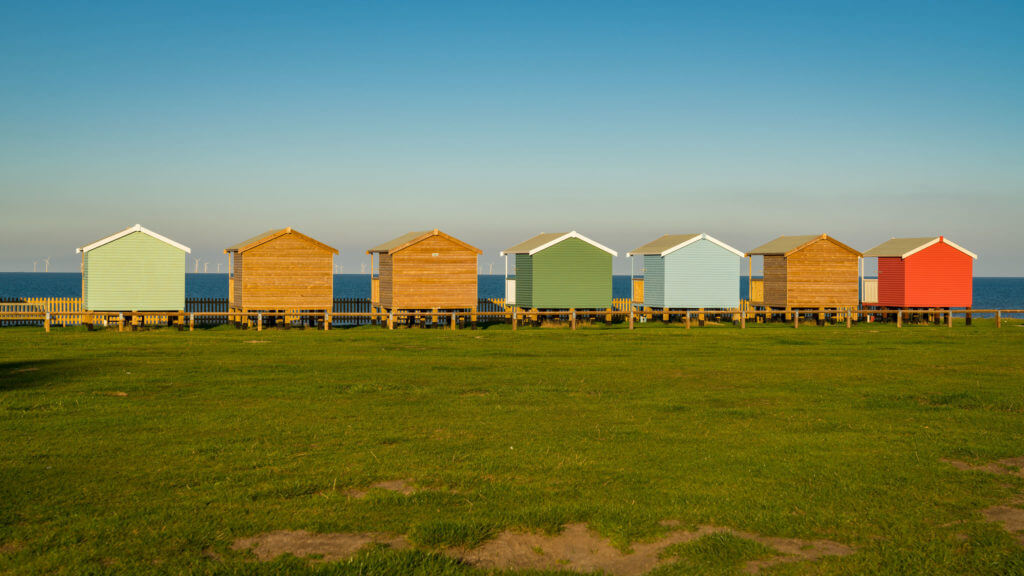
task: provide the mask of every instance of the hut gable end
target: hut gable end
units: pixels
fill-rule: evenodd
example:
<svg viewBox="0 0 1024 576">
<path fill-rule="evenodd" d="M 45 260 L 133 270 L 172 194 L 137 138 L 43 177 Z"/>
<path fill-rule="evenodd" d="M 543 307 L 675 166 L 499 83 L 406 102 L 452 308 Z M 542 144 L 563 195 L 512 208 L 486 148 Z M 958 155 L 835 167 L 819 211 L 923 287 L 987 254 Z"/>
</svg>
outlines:
<svg viewBox="0 0 1024 576">
<path fill-rule="evenodd" d="M 250 310 L 330 310 L 333 305 L 333 256 L 337 250 L 296 231 L 287 228 L 258 236 L 229 248 L 225 251 L 233 254 L 233 268 L 231 282 L 232 307 Z"/>
<path fill-rule="evenodd" d="M 477 257 L 481 250 L 436 229 L 428 232 L 413 232 L 371 249 L 369 253 L 378 253 L 380 262 L 379 293 L 381 306 L 391 309 L 473 309 L 477 302 Z"/>
<path fill-rule="evenodd" d="M 859 289 L 858 252 L 828 238 L 821 238 L 802 247 L 787 256 L 787 297 L 790 306 L 816 307 L 857 306 L 859 298 Z"/>
</svg>

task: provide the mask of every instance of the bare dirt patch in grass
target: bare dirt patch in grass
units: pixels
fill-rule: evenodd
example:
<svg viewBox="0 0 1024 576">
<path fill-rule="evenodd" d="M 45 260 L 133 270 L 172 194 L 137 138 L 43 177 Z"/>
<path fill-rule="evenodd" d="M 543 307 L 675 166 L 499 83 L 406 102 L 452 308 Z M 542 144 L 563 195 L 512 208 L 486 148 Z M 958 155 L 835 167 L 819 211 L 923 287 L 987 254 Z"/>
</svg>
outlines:
<svg viewBox="0 0 1024 576">
<path fill-rule="evenodd" d="M 96 391 L 92 394 L 99 395 L 112 396 L 121 397 L 125 397 L 129 395 L 125 392 L 121 391 Z"/>
<path fill-rule="evenodd" d="M 1007 458 L 983 464 L 975 465 L 962 461 L 947 459 L 942 460 L 959 470 L 968 471 L 981 471 L 996 474 L 1009 474 L 1024 478 L 1024 456 L 1019 457 Z"/>
<path fill-rule="evenodd" d="M 291 554 L 297 557 L 306 558 L 324 562 L 341 560 L 350 557 L 369 544 L 382 544 L 397 549 L 408 548 L 408 543 L 405 537 L 378 533 L 339 533 L 317 534 L 301 531 L 276 531 L 249 538 L 237 539 L 232 546 L 232 550 L 249 550 L 261 561 L 268 561 L 285 554 Z"/>
<path fill-rule="evenodd" d="M 998 505 L 985 509 L 982 513 L 986 520 L 990 522 L 1000 523 L 1007 531 L 1013 533 L 1018 541 L 1024 545 L 1024 509 L 1010 506 Z"/>
<path fill-rule="evenodd" d="M 400 479 L 377 482 L 366 488 L 359 488 L 348 490 L 346 493 L 353 498 L 360 499 L 367 497 L 372 489 L 377 489 L 399 493 L 405 495 L 409 495 L 415 493 L 416 489 L 412 484 L 410 480 Z"/>
<path fill-rule="evenodd" d="M 246 340 L 248 341 L 244 341 L 244 343 L 251 344 L 262 344 L 269 343 L 269 341 L 265 340 Z"/>
<path fill-rule="evenodd" d="M 1008 505 L 996 505 L 983 510 L 982 514 L 987 521 L 1001 524 L 1005 530 L 1014 534 L 1020 543 L 1024 545 L 1024 510 L 1011 504 L 1024 504 L 1024 496 L 1013 501 Z M 973 465 L 965 462 L 954 460 L 943 460 L 959 470 L 981 471 L 996 474 L 1006 474 L 1024 478 L 1024 456 L 1007 458 L 979 465 Z"/>
<path fill-rule="evenodd" d="M 701 526 L 692 531 L 673 531 L 658 541 L 632 544 L 632 552 L 624 553 L 616 548 L 607 540 L 591 532 L 585 524 L 572 524 L 556 535 L 548 535 L 507 531 L 476 548 L 468 550 L 447 550 L 448 554 L 479 567 L 502 570 L 568 570 L 580 572 L 600 571 L 616 576 L 638 576 L 646 573 L 661 564 L 674 562 L 673 558 L 661 558 L 661 552 L 671 545 L 690 542 L 712 533 L 726 532 L 764 544 L 784 554 L 768 560 L 747 562 L 744 566 L 745 572 L 755 573 L 764 567 L 784 562 L 814 560 L 827 555 L 845 556 L 854 552 L 852 547 L 826 540 L 807 540 L 767 537 L 717 526 Z"/>
<path fill-rule="evenodd" d="M 6 543 L 0 543 L 0 555 L 11 554 L 19 551 L 23 549 L 22 545 L 16 542 L 10 542 Z"/>
</svg>

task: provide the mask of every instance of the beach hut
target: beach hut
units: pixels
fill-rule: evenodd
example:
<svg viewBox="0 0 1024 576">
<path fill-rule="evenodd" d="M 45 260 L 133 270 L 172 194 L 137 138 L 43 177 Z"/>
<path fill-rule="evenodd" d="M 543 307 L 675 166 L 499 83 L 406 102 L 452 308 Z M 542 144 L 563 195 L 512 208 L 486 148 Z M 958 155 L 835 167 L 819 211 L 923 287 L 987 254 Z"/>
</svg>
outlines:
<svg viewBox="0 0 1024 576">
<path fill-rule="evenodd" d="M 877 305 L 884 307 L 905 308 L 947 308 L 972 306 L 973 262 L 978 256 L 942 236 L 917 238 L 893 238 L 866 252 L 864 257 L 878 257 Z"/>
<path fill-rule="evenodd" d="M 506 273 L 507 269 L 507 256 L 514 255 L 515 273 L 514 289 L 507 281 L 507 300 L 514 296 L 514 302 L 518 307 L 541 309 L 606 309 L 612 307 L 612 261 L 616 252 L 572 230 L 567 233 L 543 233 L 501 252 L 501 256 L 506 256 Z"/>
<path fill-rule="evenodd" d="M 827 308 L 856 307 L 859 303 L 859 265 L 861 253 L 825 234 L 798 236 L 782 236 L 749 252 L 748 256 L 762 255 L 764 261 L 763 284 L 764 304 L 773 308 Z"/>
<path fill-rule="evenodd" d="M 379 259 L 378 304 L 386 310 L 464 309 L 475 309 L 477 304 L 477 259 L 481 250 L 441 231 L 435 230 L 410 232 L 366 251 L 372 258 L 375 253 Z M 371 259 L 371 273 L 374 268 Z"/>
<path fill-rule="evenodd" d="M 83 308 L 88 311 L 120 312 L 181 311 L 185 310 L 185 280 L 186 258 L 191 249 L 137 224 L 127 229 L 75 250 L 81 256 Z"/>
<path fill-rule="evenodd" d="M 333 255 L 339 251 L 289 227 L 266 232 L 225 249 L 225 253 L 229 255 L 229 308 L 243 312 L 279 310 L 330 311 L 333 306 Z"/>
<path fill-rule="evenodd" d="M 641 256 L 643 275 L 643 302 L 645 306 L 656 308 L 738 308 L 740 299 L 739 284 L 739 269 L 744 253 L 706 234 L 667 234 L 628 253 L 630 257 Z"/>
</svg>

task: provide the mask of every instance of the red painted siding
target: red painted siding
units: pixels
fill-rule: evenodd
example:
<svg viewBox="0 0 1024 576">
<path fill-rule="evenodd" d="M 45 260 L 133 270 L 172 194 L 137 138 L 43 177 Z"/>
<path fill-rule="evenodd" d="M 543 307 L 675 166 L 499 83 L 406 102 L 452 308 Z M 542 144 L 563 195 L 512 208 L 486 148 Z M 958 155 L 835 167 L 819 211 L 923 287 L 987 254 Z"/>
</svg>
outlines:
<svg viewBox="0 0 1024 576">
<path fill-rule="evenodd" d="M 967 307 L 972 305 L 972 290 L 973 258 L 941 241 L 905 259 L 906 298 L 904 306 L 916 308 L 921 307 Z"/>
<path fill-rule="evenodd" d="M 906 298 L 905 281 L 905 272 L 904 259 L 897 257 L 878 257 L 878 305 L 886 307 L 904 307 Z"/>
</svg>

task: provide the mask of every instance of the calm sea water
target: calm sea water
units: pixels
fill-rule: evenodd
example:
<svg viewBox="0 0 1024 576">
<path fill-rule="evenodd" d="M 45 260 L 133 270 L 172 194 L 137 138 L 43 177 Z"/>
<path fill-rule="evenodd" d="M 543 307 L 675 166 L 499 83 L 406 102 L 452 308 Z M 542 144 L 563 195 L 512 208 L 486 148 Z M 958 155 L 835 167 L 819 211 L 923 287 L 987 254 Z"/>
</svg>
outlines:
<svg viewBox="0 0 1024 576">
<path fill-rule="evenodd" d="M 81 275 L 77 273 L 20 273 L 0 272 L 0 298 L 23 297 L 81 297 Z M 984 309 L 1024 309 L 1024 278 L 1002 278 L 983 277 L 974 279 L 974 307 Z M 191 274 L 186 274 L 186 296 L 192 298 L 227 298 L 228 279 L 226 274 Z M 345 274 L 334 276 L 334 296 L 340 298 L 370 298 L 370 275 Z M 499 298 L 504 296 L 503 275 L 479 275 L 478 292 L 480 298 Z M 629 275 L 613 276 L 613 298 L 628 298 L 630 294 Z M 747 298 L 746 276 L 740 279 L 741 298 Z"/>
</svg>

